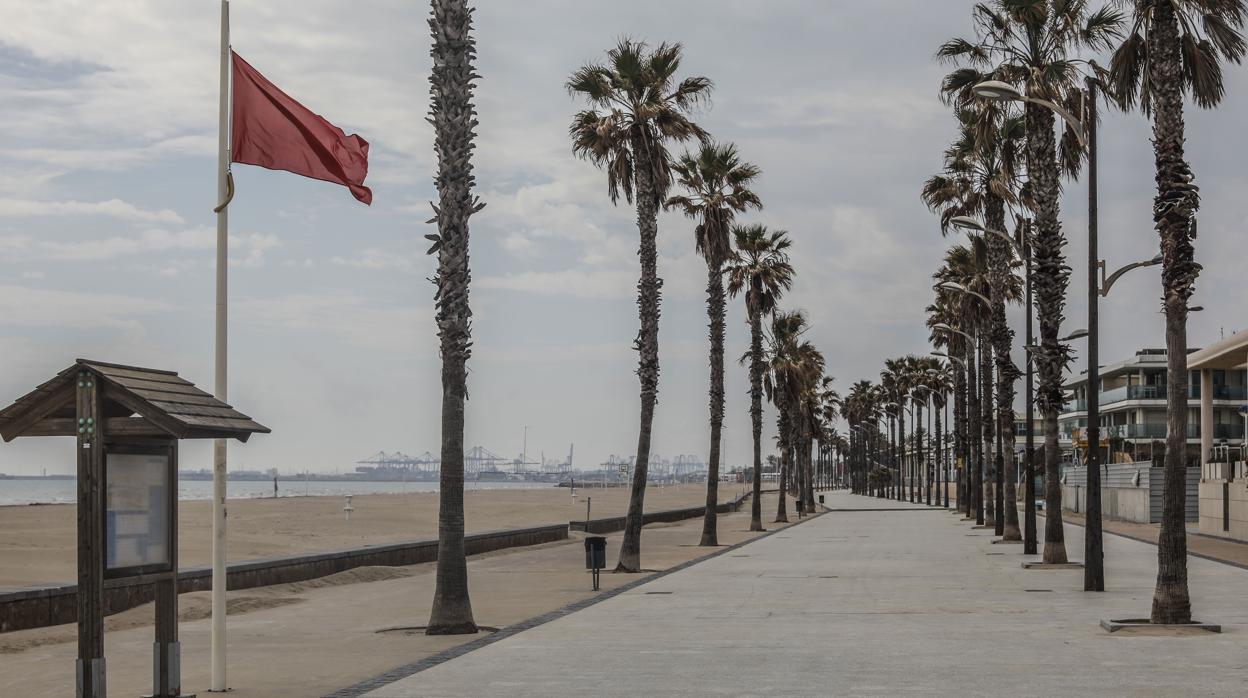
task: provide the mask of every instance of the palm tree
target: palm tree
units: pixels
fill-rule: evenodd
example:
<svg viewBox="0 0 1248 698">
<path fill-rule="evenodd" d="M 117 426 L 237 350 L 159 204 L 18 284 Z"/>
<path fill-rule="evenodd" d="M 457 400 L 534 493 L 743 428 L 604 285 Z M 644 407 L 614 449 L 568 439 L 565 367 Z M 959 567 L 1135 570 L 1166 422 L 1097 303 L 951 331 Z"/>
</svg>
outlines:
<svg viewBox="0 0 1248 698">
<path fill-rule="evenodd" d="M 945 152 L 945 170 L 925 183 L 922 196 L 929 208 L 940 213 L 942 234 L 948 233 L 952 216 L 983 216 L 988 227 L 999 232 L 1006 229 L 1006 206 L 1020 204 L 1021 179 L 1019 175 L 1025 132 L 1023 118 L 997 103 L 976 101 L 957 109 L 961 137 Z M 1012 246 L 996 234 L 986 237 L 988 255 L 988 295 L 991 307 L 990 336 L 995 361 L 996 383 L 996 430 L 1003 435 L 1013 432 L 1015 384 L 1021 373 L 1010 358 L 1014 334 L 1007 321 L 1005 306 L 1007 302 L 1007 287 L 1014 275 Z M 1003 539 L 1009 541 L 1022 540 L 1013 496 L 1016 471 L 1013 450 L 1001 448 L 998 453 L 995 471 L 1004 488 L 1003 505 Z M 965 86 L 956 80 L 946 79 L 946 86 L 954 85 L 943 96 L 953 102 L 964 97 Z"/>
<path fill-rule="evenodd" d="M 984 476 L 984 456 L 991 452 L 992 442 L 991 397 L 991 367 L 988 354 L 988 344 L 980 339 L 989 327 L 990 316 L 982 301 L 970 294 L 941 290 L 938 295 L 938 304 L 947 305 L 958 319 L 956 324 L 963 331 L 975 337 L 977 341 L 966 343 L 968 394 L 967 412 L 969 416 L 967 449 L 971 465 L 968 471 L 972 479 L 968 491 L 972 498 L 977 522 L 982 525 L 990 522 L 991 518 L 985 516 L 986 504 L 991 504 L 992 498 L 986 493 L 989 484 Z M 952 281 L 983 296 L 988 292 L 989 274 L 987 244 L 980 235 L 969 236 L 968 245 L 954 245 L 947 250 L 943 264 L 932 277 L 938 282 Z"/>
<path fill-rule="evenodd" d="M 782 444 L 782 469 L 787 462 L 803 512 L 813 510 L 813 498 L 810 492 L 809 465 L 811 429 L 811 412 L 818 400 L 816 388 L 824 370 L 824 358 L 814 345 L 801 338 L 808 328 L 806 316 L 799 311 L 784 313 L 776 313 L 773 319 L 767 370 L 764 376 L 764 391 L 779 411 L 779 438 Z M 777 519 L 783 514 L 783 502 Z M 817 397 L 809 396 L 813 391 Z"/>
<path fill-rule="evenodd" d="M 937 293 L 935 301 L 926 308 L 930 342 L 938 349 L 943 348 L 948 356 L 958 358 L 950 361 L 952 368 L 951 386 L 954 401 L 953 422 L 953 454 L 961 463 L 954 463 L 959 478 L 955 484 L 955 504 L 960 510 L 967 505 L 965 501 L 969 458 L 966 452 L 966 422 L 964 418 L 966 401 L 965 393 L 967 380 L 965 364 L 960 358 L 966 355 L 965 339 L 962 335 L 937 328 L 943 326 L 957 327 L 959 318 L 947 294 Z"/>
<path fill-rule="evenodd" d="M 972 12 L 977 31 L 976 40 L 953 39 L 942 46 L 937 56 L 965 64 L 946 79 L 943 92 L 956 95 L 960 105 L 974 100 L 972 87 L 987 78 L 1015 84 L 1022 83 L 1026 95 L 1073 106 L 1082 95 L 1081 63 L 1075 55 L 1080 49 L 1107 49 L 1117 35 L 1122 16 L 1107 6 L 1092 11 L 1089 0 L 994 0 L 977 4 Z M 1044 106 L 1028 103 L 1025 108 L 1027 172 L 1035 210 L 1035 233 L 1032 240 L 1033 280 L 1039 323 L 1039 348 L 1035 355 L 1039 379 L 1035 397 L 1044 420 L 1046 475 L 1046 530 L 1043 560 L 1047 563 L 1067 563 L 1062 524 L 1057 417 L 1063 404 L 1062 375 L 1070 360 L 1069 347 L 1058 342 L 1070 270 L 1064 258 L 1065 237 L 1060 224 L 1060 170 L 1072 176 L 1078 171 L 1083 153 L 1072 130 L 1067 127 L 1062 142 L 1060 168 L 1054 129 L 1054 113 Z"/>
<path fill-rule="evenodd" d="M 885 410 L 890 422 L 890 460 L 894 472 L 890 484 L 890 497 L 901 500 L 901 459 L 897 457 L 897 443 L 905 443 L 904 418 L 904 396 L 909 389 L 906 383 L 907 377 L 903 360 L 899 358 L 885 359 L 884 369 L 880 373 L 880 385 L 882 397 L 885 401 Z M 898 441 L 897 430 L 900 426 L 900 441 Z"/>
<path fill-rule="evenodd" d="M 733 230 L 736 249 L 726 271 L 729 294 L 734 298 L 744 290 L 747 315 L 751 336 L 749 364 L 754 476 L 750 531 L 762 531 L 761 508 L 761 451 L 763 380 L 765 361 L 763 345 L 763 318 L 774 313 L 778 299 L 791 288 L 794 272 L 787 253 L 791 243 L 785 230 L 769 231 L 764 225 L 736 226 Z"/>
<path fill-rule="evenodd" d="M 1186 562 L 1185 487 L 1188 376 L 1186 326 L 1189 302 L 1201 266 L 1194 261 L 1195 216 L 1199 205 L 1199 192 L 1185 154 L 1184 95 L 1189 93 L 1200 108 L 1213 108 L 1219 104 L 1225 92 L 1221 61 L 1241 62 L 1247 49 L 1241 31 L 1248 9 L 1244 0 L 1131 0 L 1133 26 L 1112 57 L 1110 76 L 1112 90 L 1124 108 L 1138 107 L 1153 119 L 1153 140 L 1158 191 L 1154 203 L 1154 218 L 1163 259 L 1162 275 L 1168 361 L 1168 422 L 1162 526 L 1158 546 L 1158 573 L 1151 613 L 1153 623 L 1187 623 L 1191 621 Z"/>
<path fill-rule="evenodd" d="M 442 361 L 442 404 L 438 558 L 433 605 L 426 631 L 429 635 L 477 633 L 469 595 L 464 534 L 464 441 L 467 361 L 471 353 L 471 312 L 469 304 L 469 217 L 485 206 L 472 193 L 474 179 L 471 159 L 477 114 L 473 105 L 475 42 L 472 36 L 472 11 L 465 0 L 433 0 L 429 25 L 433 39 L 430 120 L 435 130 L 435 150 L 438 154 L 437 186 L 440 200 L 434 207 L 438 233 L 425 236 L 433 242 L 428 254 L 438 254 L 438 268 L 434 277 L 436 314 Z"/>
<path fill-rule="evenodd" d="M 717 506 L 721 435 L 724 413 L 724 348 L 726 303 L 723 279 L 724 267 L 731 256 L 731 227 L 736 214 L 752 208 L 761 209 L 761 200 L 748 188 L 761 172 L 756 166 L 740 161 L 735 145 L 704 143 L 697 155 L 687 153 L 672 167 L 685 194 L 670 197 L 664 207 L 668 209 L 676 208 L 698 222 L 695 228 L 696 248 L 708 266 L 707 302 L 710 346 L 710 426 L 711 438 L 704 523 L 700 546 L 717 546 Z"/>
<path fill-rule="evenodd" d="M 704 76 L 675 81 L 682 57 L 682 45 L 662 43 L 651 51 L 645 43 L 624 39 L 608 52 L 607 64 L 589 64 L 574 72 L 566 85 L 571 95 L 583 97 L 591 107 L 575 115 L 570 130 L 574 153 L 607 170 L 608 196 L 616 204 L 622 192 L 627 202 L 635 201 L 640 241 L 641 277 L 638 286 L 640 330 L 634 346 L 639 351 L 640 423 L 635 470 L 626 521 L 616 572 L 640 572 L 640 540 L 654 410 L 657 397 L 659 371 L 658 348 L 659 305 L 662 282 L 657 273 L 657 214 L 673 180 L 666 145 L 669 141 L 708 140 L 708 133 L 689 119 L 689 112 L 708 97 L 713 84 Z"/>
<path fill-rule="evenodd" d="M 866 487 L 866 474 L 863 457 L 864 447 L 864 432 L 867 427 L 867 420 L 872 407 L 874 388 L 869 381 L 862 380 L 851 386 L 844 401 L 843 414 L 850 426 L 851 484 L 855 494 L 864 494 Z"/>
<path fill-rule="evenodd" d="M 945 432 L 942 428 L 942 411 L 947 403 L 948 395 L 953 386 L 953 377 L 949 363 L 935 361 L 929 375 L 928 385 L 932 390 L 932 408 L 934 419 L 935 456 L 934 461 L 936 506 L 948 506 L 947 481 L 942 484 L 941 476 L 944 471 L 944 456 L 946 452 L 944 437 Z"/>
</svg>

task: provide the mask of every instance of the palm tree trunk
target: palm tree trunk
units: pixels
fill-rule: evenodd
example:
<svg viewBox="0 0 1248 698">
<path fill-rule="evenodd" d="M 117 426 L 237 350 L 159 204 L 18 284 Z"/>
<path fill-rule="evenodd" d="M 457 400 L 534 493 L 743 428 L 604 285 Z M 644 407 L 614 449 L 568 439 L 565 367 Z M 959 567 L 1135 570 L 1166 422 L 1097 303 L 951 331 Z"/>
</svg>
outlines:
<svg viewBox="0 0 1248 698">
<path fill-rule="evenodd" d="M 788 418 L 783 404 L 780 410 L 779 428 L 781 445 L 780 464 L 780 476 L 778 482 L 778 499 L 775 523 L 788 523 L 786 501 L 788 494 L 787 490 L 790 467 L 790 451 L 788 434 L 789 428 Z"/>
<path fill-rule="evenodd" d="M 943 463 L 944 447 L 944 440 L 941 425 L 941 410 L 934 405 L 933 406 L 935 421 L 935 434 L 937 439 L 935 449 L 935 496 L 937 506 L 940 506 L 942 501 L 942 495 L 941 472 Z M 945 504 L 947 507 L 947 482 L 944 486 L 946 489 L 944 496 Z"/>
<path fill-rule="evenodd" d="M 1066 290 L 1070 271 L 1064 257 L 1065 239 L 1059 219 L 1059 188 L 1053 113 L 1045 107 L 1028 103 L 1026 110 L 1028 171 L 1033 187 L 1036 213 L 1033 243 L 1033 283 L 1039 326 L 1039 351 L 1034 355 L 1037 377 L 1036 402 L 1043 418 L 1045 471 L 1045 543 L 1042 560 L 1046 563 L 1056 564 L 1068 562 L 1064 541 L 1057 416 L 1064 402 L 1061 385 L 1063 368 L 1066 364 L 1066 349 L 1058 340 L 1064 310 Z"/>
<path fill-rule="evenodd" d="M 969 460 L 965 453 L 965 441 L 966 421 L 964 415 L 966 401 L 965 392 L 966 379 L 964 371 L 957 362 L 952 362 L 954 366 L 954 420 L 953 430 L 955 469 L 957 478 L 955 484 L 955 500 L 956 508 L 962 510 L 966 508 L 966 484 Z M 956 355 L 951 342 L 949 349 L 950 356 Z"/>
<path fill-rule="evenodd" d="M 630 497 L 616 572 L 637 572 L 641 571 L 640 552 L 644 499 L 647 482 L 653 420 L 659 377 L 658 336 L 662 280 L 657 276 L 657 216 L 660 200 L 653 177 L 652 166 L 647 143 L 640 137 L 634 137 L 631 147 L 635 161 L 636 199 L 641 275 L 638 287 L 640 330 L 635 345 L 639 353 L 640 409 L 639 437 Z"/>
<path fill-rule="evenodd" d="M 999 472 L 998 480 L 1003 480 L 1004 490 L 1002 498 L 1003 541 L 1021 541 L 1015 490 L 1017 475 L 1013 449 L 1015 384 L 1020 372 L 1013 362 L 1010 352 L 1015 336 L 1007 321 L 1005 306 L 1007 282 L 1010 276 L 1008 242 L 995 235 L 987 235 L 989 254 L 992 347 L 996 363 L 996 399 L 997 425 L 1001 445 L 1000 462 L 1003 472 Z M 987 209 L 987 225 L 994 230 L 1004 231 L 1006 227 L 1004 204 L 1000 197 L 990 194 Z"/>
<path fill-rule="evenodd" d="M 1201 268 L 1194 260 L 1195 214 L 1199 204 L 1198 190 L 1184 152 L 1185 125 L 1183 111 L 1179 27 L 1172 4 L 1156 3 L 1149 33 L 1149 76 L 1154 107 L 1154 139 L 1157 192 L 1153 215 L 1160 237 L 1167 351 L 1167 429 L 1162 522 L 1158 545 L 1158 571 L 1151 612 L 1152 623 L 1191 623 L 1191 606 L 1188 586 L 1185 513 L 1188 380 L 1186 327 L 1189 300 Z"/>
<path fill-rule="evenodd" d="M 762 401 L 762 379 L 764 368 L 763 342 L 761 323 L 761 317 L 756 304 L 746 304 L 750 306 L 749 321 L 751 334 L 750 389 L 750 410 L 753 444 L 753 494 L 751 504 L 751 518 L 750 531 L 763 531 L 761 495 L 762 487 L 762 466 L 761 447 L 763 414 Z"/>
<path fill-rule="evenodd" d="M 979 451 L 981 443 L 980 435 L 981 425 L 980 421 L 979 396 L 980 386 L 977 375 L 976 341 L 968 344 L 966 357 L 967 373 L 967 408 L 968 428 L 966 450 L 968 458 L 968 473 L 970 477 L 967 488 L 968 518 L 973 515 L 977 525 L 984 525 L 985 520 L 984 515 L 982 491 L 983 469 Z"/>
<path fill-rule="evenodd" d="M 712 261 L 708 258 L 708 305 L 711 373 L 710 380 L 710 423 L 711 441 L 709 459 L 706 499 L 701 546 L 717 546 L 717 514 L 721 435 L 724 416 L 724 351 L 726 302 L 721 265 L 718 260 Z"/>
<path fill-rule="evenodd" d="M 440 204 L 435 208 L 438 231 L 434 248 L 438 255 L 438 269 L 435 276 L 438 332 L 442 359 L 442 403 L 438 557 L 433 603 L 426 633 L 432 635 L 477 633 L 469 595 L 464 532 L 464 443 L 467 361 L 471 353 L 469 238 L 469 217 L 483 206 L 472 196 L 473 179 L 471 157 L 476 119 L 472 101 L 475 47 L 471 34 L 471 12 L 465 0 L 432 0 L 429 25 L 433 39 L 434 64 L 430 78 L 432 96 L 430 112 L 435 130 L 435 147 L 439 162 L 437 180 Z"/>
<path fill-rule="evenodd" d="M 981 493 L 985 503 L 985 525 L 996 527 L 996 517 L 994 487 L 994 480 L 996 465 L 993 452 L 994 424 L 992 352 L 990 342 L 980 341 L 980 364 L 981 398 L 980 402 L 982 433 L 981 432 L 983 460 L 984 465 L 992 464 L 991 469 L 983 479 Z"/>
</svg>

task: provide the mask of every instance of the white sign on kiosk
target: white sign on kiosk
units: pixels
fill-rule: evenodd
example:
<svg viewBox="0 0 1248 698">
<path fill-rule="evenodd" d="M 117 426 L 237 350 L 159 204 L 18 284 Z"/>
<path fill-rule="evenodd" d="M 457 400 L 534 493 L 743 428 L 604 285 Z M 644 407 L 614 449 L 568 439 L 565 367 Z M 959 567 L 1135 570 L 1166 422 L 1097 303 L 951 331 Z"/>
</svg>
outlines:
<svg viewBox="0 0 1248 698">
<path fill-rule="evenodd" d="M 129 576 L 169 570 L 171 556 L 170 498 L 177 495 L 172 489 L 171 459 L 167 453 L 109 452 L 106 457 L 105 526 L 105 575 L 111 577 Z"/>
</svg>

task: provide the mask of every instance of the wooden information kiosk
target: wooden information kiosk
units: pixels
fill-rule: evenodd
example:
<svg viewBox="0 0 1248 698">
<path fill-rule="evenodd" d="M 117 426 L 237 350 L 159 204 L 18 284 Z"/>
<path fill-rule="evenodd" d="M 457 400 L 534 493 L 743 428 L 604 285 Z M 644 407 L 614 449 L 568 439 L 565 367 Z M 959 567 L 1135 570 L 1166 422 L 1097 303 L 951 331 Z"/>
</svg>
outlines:
<svg viewBox="0 0 1248 698">
<path fill-rule="evenodd" d="M 155 630 L 152 697 L 161 698 L 182 697 L 177 619 L 177 523 L 178 441 L 182 439 L 238 439 L 245 442 L 254 433 L 266 433 L 270 430 L 171 372 L 79 359 L 71 366 L 0 412 L 0 434 L 6 442 L 28 436 L 74 436 L 77 440 L 78 661 L 75 674 L 78 698 L 102 698 L 107 695 L 103 640 L 103 591 L 105 579 L 138 578 L 154 584 Z"/>
</svg>

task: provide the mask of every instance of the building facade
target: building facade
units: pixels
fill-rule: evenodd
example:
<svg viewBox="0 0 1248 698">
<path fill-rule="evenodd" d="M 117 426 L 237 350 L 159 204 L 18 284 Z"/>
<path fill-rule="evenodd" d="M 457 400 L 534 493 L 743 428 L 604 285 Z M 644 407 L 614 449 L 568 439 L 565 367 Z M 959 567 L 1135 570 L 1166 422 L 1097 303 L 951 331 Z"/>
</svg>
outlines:
<svg viewBox="0 0 1248 698">
<path fill-rule="evenodd" d="M 1165 349 L 1144 348 L 1137 351 L 1132 357 L 1102 367 L 1098 389 L 1101 433 L 1101 463 L 1147 462 L 1153 458 L 1154 442 L 1164 442 L 1166 437 L 1167 357 Z M 1186 456 L 1190 467 L 1200 467 L 1202 460 L 1202 436 L 1216 447 L 1243 447 L 1244 422 L 1239 410 L 1248 398 L 1248 374 L 1243 367 L 1209 370 L 1203 379 L 1200 371 L 1191 371 L 1189 376 Z M 1059 437 L 1065 461 L 1086 461 L 1087 399 L 1089 388 L 1086 372 L 1064 384 L 1068 400 L 1059 418 Z M 1202 430 L 1201 405 L 1203 392 L 1209 393 L 1206 403 L 1209 414 Z"/>
</svg>

